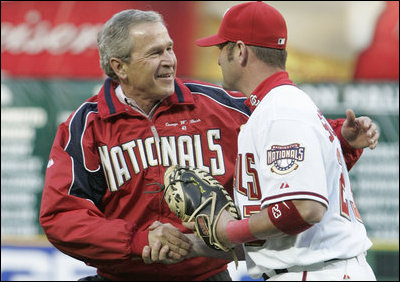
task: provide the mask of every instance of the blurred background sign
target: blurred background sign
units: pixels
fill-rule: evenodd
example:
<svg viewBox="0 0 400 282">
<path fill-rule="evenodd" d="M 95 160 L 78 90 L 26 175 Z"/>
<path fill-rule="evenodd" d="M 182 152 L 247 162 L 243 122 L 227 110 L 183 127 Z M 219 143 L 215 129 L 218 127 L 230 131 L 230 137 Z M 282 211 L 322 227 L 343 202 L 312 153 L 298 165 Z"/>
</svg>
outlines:
<svg viewBox="0 0 400 282">
<path fill-rule="evenodd" d="M 21 77 L 48 78 L 68 78 L 89 79 L 102 77 L 103 73 L 99 64 L 99 57 L 97 49 L 97 34 L 101 27 L 113 14 L 126 9 L 156 10 L 163 15 L 170 31 L 171 36 L 175 42 L 185 42 L 185 44 L 176 44 L 174 48 L 181 61 L 179 67 L 181 74 L 188 74 L 191 67 L 192 49 L 191 41 L 195 35 L 193 30 L 195 22 L 192 16 L 195 12 L 193 1 L 99 1 L 95 3 L 91 1 L 2 1 L 1 18 L 1 65 L 2 75 Z"/>
<path fill-rule="evenodd" d="M 75 280 L 95 271 L 54 249 L 47 241 L 39 224 L 38 217 L 46 167 L 50 150 L 58 125 L 88 98 L 97 93 L 104 79 L 99 63 L 96 41 L 97 32 L 104 22 L 118 11 L 132 8 L 158 11 L 163 15 L 170 33 L 178 60 L 178 76 L 203 80 L 219 84 L 222 78 L 217 62 L 218 48 L 200 48 L 195 46 L 194 39 L 216 33 L 224 11 L 238 2 L 224 1 L 105 1 L 97 2 L 75 1 L 2 1 L 1 6 L 1 276 L 2 280 Z M 374 151 L 366 149 L 350 173 L 355 198 L 369 235 L 374 244 L 367 257 L 379 280 L 398 280 L 399 216 L 399 3 L 394 1 L 272 1 L 272 5 L 282 12 L 288 23 L 288 57 L 287 68 L 292 79 L 308 93 L 328 118 L 344 118 L 346 108 L 352 108 L 357 116 L 368 115 L 378 124 L 381 135 L 380 143 Z M 234 280 L 247 280 L 245 268 L 242 262 L 239 270 L 229 267 Z M 32 266 L 40 260 L 41 266 Z"/>
</svg>

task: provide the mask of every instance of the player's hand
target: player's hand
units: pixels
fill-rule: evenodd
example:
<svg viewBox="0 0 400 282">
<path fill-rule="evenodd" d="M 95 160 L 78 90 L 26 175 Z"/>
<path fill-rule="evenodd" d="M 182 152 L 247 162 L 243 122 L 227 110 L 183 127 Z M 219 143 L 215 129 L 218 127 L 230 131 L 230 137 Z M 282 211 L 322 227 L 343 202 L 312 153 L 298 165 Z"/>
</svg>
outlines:
<svg viewBox="0 0 400 282">
<path fill-rule="evenodd" d="M 369 117 L 363 116 L 356 118 L 354 112 L 350 109 L 346 109 L 346 119 L 342 126 L 341 133 L 344 138 L 353 148 L 358 149 L 369 147 L 371 149 L 375 149 L 376 145 L 377 146 L 380 135 L 377 129 L 376 125 Z"/>
<path fill-rule="evenodd" d="M 149 245 L 153 252 L 161 251 L 166 252 L 170 254 L 171 258 L 176 259 L 180 259 L 185 257 L 189 254 L 192 244 L 190 240 L 182 233 L 175 227 L 169 223 L 164 224 L 156 221 L 149 227 L 148 239 Z M 164 246 L 168 246 L 168 250 L 162 249 Z M 161 243 L 161 246 L 157 245 Z"/>
</svg>

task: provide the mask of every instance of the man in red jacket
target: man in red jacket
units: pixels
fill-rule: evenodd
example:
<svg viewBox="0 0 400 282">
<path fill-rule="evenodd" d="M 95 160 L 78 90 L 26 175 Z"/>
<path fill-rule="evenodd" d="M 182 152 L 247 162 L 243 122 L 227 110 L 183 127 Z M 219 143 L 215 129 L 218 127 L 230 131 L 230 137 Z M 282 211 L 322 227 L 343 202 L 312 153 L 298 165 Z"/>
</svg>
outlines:
<svg viewBox="0 0 400 282">
<path fill-rule="evenodd" d="M 191 233 L 162 201 L 159 183 L 163 183 L 163 175 L 167 167 L 176 164 L 197 167 L 207 171 L 216 177 L 232 194 L 234 165 L 239 127 L 249 119 L 250 109 L 244 105 L 245 97 L 209 84 L 193 81 L 183 81 L 175 77 L 177 64 L 172 41 L 160 15 L 152 11 L 127 10 L 114 15 L 104 26 L 98 37 L 98 43 L 101 66 L 108 77 L 99 93 L 86 101 L 59 126 L 49 158 L 40 212 L 40 222 L 50 242 L 61 251 L 98 269 L 96 276 L 85 280 L 231 280 L 227 270 L 228 256 L 224 259 L 202 257 L 192 249 Z M 350 140 L 360 135 L 351 123 L 368 122 L 368 118 L 352 120 L 336 120 L 331 123 L 337 134 L 341 136 L 341 131 L 350 133 Z M 354 164 L 362 153 L 362 149 L 353 150 L 345 140 L 345 153 L 350 165 Z M 142 260 L 142 255 L 149 260 L 160 263 L 149 265 Z"/>
</svg>

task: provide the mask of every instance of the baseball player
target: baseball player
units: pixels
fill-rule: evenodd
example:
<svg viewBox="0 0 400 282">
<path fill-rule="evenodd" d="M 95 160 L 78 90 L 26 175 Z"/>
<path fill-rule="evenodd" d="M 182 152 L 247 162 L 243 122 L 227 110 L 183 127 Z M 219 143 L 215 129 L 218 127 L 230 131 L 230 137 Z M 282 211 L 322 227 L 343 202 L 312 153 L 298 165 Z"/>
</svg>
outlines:
<svg viewBox="0 0 400 282">
<path fill-rule="evenodd" d="M 61 251 L 98 269 L 96 276 L 81 280 L 187 280 L 231 280 L 227 270 L 227 260 L 196 257 L 185 259 L 191 251 L 191 243 L 183 233 L 191 233 L 161 200 L 163 196 L 157 183 L 162 183 L 165 169 L 175 164 L 197 167 L 209 172 L 226 187 L 232 187 L 236 154 L 237 136 L 241 125 L 247 121 L 250 111 L 244 104 L 245 98 L 234 93 L 229 93 L 219 87 L 195 81 L 184 81 L 176 78 L 176 60 L 171 39 L 160 14 L 150 11 L 128 10 L 116 14 L 106 23 L 99 35 L 98 42 L 102 68 L 109 77 L 98 94 L 90 98 L 71 114 L 67 121 L 59 126 L 50 154 L 46 175 L 40 211 L 40 222 L 50 242 Z M 141 257 L 147 245 L 157 252 L 150 254 L 152 259 L 166 264 L 146 265 Z M 349 148 L 347 157 L 352 164 L 358 159 L 362 151 Z M 169 249 L 168 257 L 160 257 L 156 250 L 165 247 Z M 331 122 L 339 133 L 344 126 L 342 120 Z"/>
<path fill-rule="evenodd" d="M 375 275 L 364 257 L 372 244 L 368 237 L 352 193 L 347 168 L 338 137 L 323 115 L 311 99 L 290 80 L 285 69 L 287 34 L 285 20 L 277 10 L 262 1 L 234 5 L 224 15 L 218 34 L 197 40 L 199 46 L 219 46 L 221 51 L 218 61 L 223 73 L 224 87 L 228 89 L 237 89 L 248 97 L 246 103 L 253 112 L 246 124 L 242 126 L 238 139 L 238 151 L 235 176 L 235 200 L 242 213 L 242 220 L 234 220 L 227 212 L 217 225 L 217 238 L 228 247 L 244 243 L 248 272 L 253 277 L 279 281 L 312 280 L 375 280 Z M 375 148 L 379 133 L 371 138 L 371 148 Z"/>
</svg>

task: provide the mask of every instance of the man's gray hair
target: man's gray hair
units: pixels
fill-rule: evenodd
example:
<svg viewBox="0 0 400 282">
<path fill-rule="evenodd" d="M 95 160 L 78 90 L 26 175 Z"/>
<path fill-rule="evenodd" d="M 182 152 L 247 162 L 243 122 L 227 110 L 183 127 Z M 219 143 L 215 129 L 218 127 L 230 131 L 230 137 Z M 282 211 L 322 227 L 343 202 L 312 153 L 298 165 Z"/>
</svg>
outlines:
<svg viewBox="0 0 400 282">
<path fill-rule="evenodd" d="M 110 64 L 110 59 L 114 57 L 120 59 L 124 62 L 129 63 L 131 53 L 134 47 L 134 43 L 129 33 L 132 26 L 147 22 L 159 22 L 165 25 L 163 18 L 159 13 L 152 11 L 146 11 L 130 9 L 119 12 L 109 19 L 98 34 L 97 39 L 97 43 L 99 51 L 100 60 L 100 64 L 105 74 L 112 78 L 113 80 L 118 81 L 118 77 L 113 70 Z"/>
</svg>

